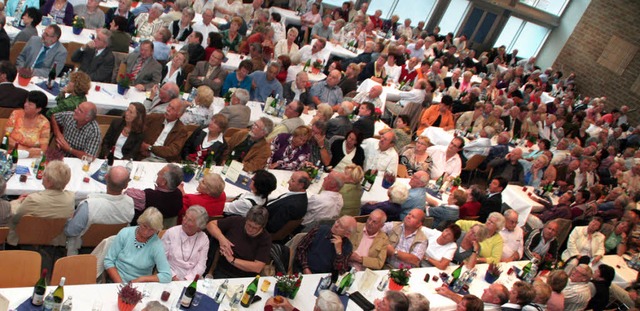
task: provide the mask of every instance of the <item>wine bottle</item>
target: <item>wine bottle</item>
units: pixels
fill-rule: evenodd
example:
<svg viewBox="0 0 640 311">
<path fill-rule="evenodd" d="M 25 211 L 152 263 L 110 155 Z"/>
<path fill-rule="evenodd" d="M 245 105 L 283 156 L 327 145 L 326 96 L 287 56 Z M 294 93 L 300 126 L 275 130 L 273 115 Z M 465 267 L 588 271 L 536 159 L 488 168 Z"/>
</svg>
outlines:
<svg viewBox="0 0 640 311">
<path fill-rule="evenodd" d="M 43 154 L 39 164 L 37 168 L 36 177 L 36 179 L 41 180 L 43 177 L 46 161 L 46 154 Z"/>
<path fill-rule="evenodd" d="M 6 132 L 5 135 L 2 140 L 2 144 L 0 145 L 0 149 L 2 149 L 8 151 L 9 146 L 8 145 L 8 141 L 10 133 L 8 132 Z"/>
<path fill-rule="evenodd" d="M 19 157 L 18 152 L 18 143 L 15 143 L 14 147 L 11 154 L 12 160 L 13 166 L 14 164 L 14 170 L 17 165 Z"/>
<path fill-rule="evenodd" d="M 241 300 L 241 306 L 246 307 L 244 308 L 249 307 L 257 291 L 257 288 L 260 277 L 258 274 L 254 279 L 247 287 Z"/>
<path fill-rule="evenodd" d="M 47 285 L 46 280 L 47 270 L 46 268 L 42 270 L 41 278 L 37 281 L 37 282 L 34 287 L 34 291 L 33 291 L 31 303 L 36 306 L 43 306 Z"/>
<path fill-rule="evenodd" d="M 444 183 L 445 174 L 447 173 L 443 172 L 441 176 L 437 179 L 436 184 L 436 185 L 438 188 L 439 191 L 442 187 Z"/>
<path fill-rule="evenodd" d="M 107 161 L 108 167 L 112 167 L 114 163 L 114 158 L 115 146 L 113 146 L 110 151 L 107 157 Z"/>
<path fill-rule="evenodd" d="M 344 276 L 340 282 L 338 289 L 338 294 L 341 295 L 345 295 L 348 290 L 353 283 L 355 279 L 355 274 L 356 270 L 353 266 L 350 271 Z"/>
<path fill-rule="evenodd" d="M 525 280 L 527 277 L 530 271 L 532 266 L 532 262 L 531 261 L 527 263 L 523 269 L 522 268 L 521 274 L 519 278 L 523 280 Z"/>
<path fill-rule="evenodd" d="M 199 275 L 196 275 L 194 279 L 185 291 L 181 299 L 181 306 L 185 308 L 189 308 L 196 293 L 197 287 L 197 282 L 199 278 Z"/>
<path fill-rule="evenodd" d="M 369 169 L 365 174 L 365 176 L 362 185 L 364 190 L 366 191 L 370 191 L 375 181 L 377 175 L 377 171 L 375 170 Z"/>
<path fill-rule="evenodd" d="M 53 311 L 60 311 L 64 298 L 64 289 L 65 277 L 62 277 L 58 286 L 53 293 L 53 301 L 54 299 L 53 307 Z"/>
<path fill-rule="evenodd" d="M 235 151 L 232 151 L 231 155 L 228 158 L 225 163 L 223 167 L 222 173 L 224 176 L 227 172 L 229 167 L 235 156 Z"/>
<path fill-rule="evenodd" d="M 305 64 L 303 68 L 303 72 L 306 72 L 311 63 L 311 61 L 312 60 L 308 59 Z"/>
<path fill-rule="evenodd" d="M 303 276 L 304 275 L 300 274 L 294 285 L 294 287 L 293 291 L 290 295 L 291 300 L 292 299 L 296 299 L 295 298 L 300 288 L 303 277 Z"/>
<path fill-rule="evenodd" d="M 220 304 L 223 300 L 228 290 L 228 286 L 229 280 L 227 279 L 220 285 L 215 295 L 214 299 L 216 303 Z"/>
<path fill-rule="evenodd" d="M 53 87 L 54 82 L 56 78 L 57 74 L 56 67 L 57 69 L 57 63 L 54 63 L 48 75 L 47 86 L 50 89 L 54 88 Z"/>
<path fill-rule="evenodd" d="M 273 115 L 277 115 L 277 113 L 278 109 L 277 109 L 279 98 L 279 94 L 275 94 L 274 99 L 271 101 L 270 106 L 270 114 Z"/>
<path fill-rule="evenodd" d="M 460 277 L 463 264 L 460 264 L 459 267 L 454 270 L 451 274 L 451 279 L 450 286 L 453 286 L 459 277 Z"/>
<path fill-rule="evenodd" d="M 212 150 L 209 154 L 205 160 L 205 167 L 207 170 L 208 171 L 211 167 L 214 161 L 214 151 Z"/>
</svg>

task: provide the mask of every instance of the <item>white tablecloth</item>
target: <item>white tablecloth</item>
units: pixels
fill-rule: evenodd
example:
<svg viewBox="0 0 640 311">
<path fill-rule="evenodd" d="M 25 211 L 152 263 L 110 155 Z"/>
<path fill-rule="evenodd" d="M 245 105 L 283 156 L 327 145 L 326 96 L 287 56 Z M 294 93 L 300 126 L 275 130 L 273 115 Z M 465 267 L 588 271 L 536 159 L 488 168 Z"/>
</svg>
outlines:
<svg viewBox="0 0 640 311">
<path fill-rule="evenodd" d="M 92 40 L 90 35 L 95 35 L 95 30 L 91 29 L 85 29 L 78 35 L 73 34 L 72 27 L 64 25 L 57 25 L 61 28 L 62 33 L 61 37 L 59 41 L 62 43 L 76 42 L 84 44 Z M 8 35 L 12 40 L 16 37 L 20 30 L 12 26 L 11 23 L 14 17 L 7 17 L 7 23 L 4 28 Z M 35 28 L 38 30 L 38 34 L 41 35 L 46 27 L 40 24 Z"/>
<path fill-rule="evenodd" d="M 282 19 L 280 20 L 285 23 L 283 24 L 286 26 L 291 25 L 295 25 L 300 26 L 301 24 L 301 17 L 294 11 L 278 7 L 272 6 L 274 7 L 269 8 L 269 13 L 278 13 L 280 14 Z"/>
<path fill-rule="evenodd" d="M 513 209 L 518 212 L 519 216 L 518 222 L 520 226 L 524 226 L 529 215 L 533 207 L 542 207 L 542 204 L 535 201 L 530 198 L 527 193 L 533 191 L 533 187 L 526 187 L 527 191 L 523 191 L 524 186 L 514 185 L 509 185 L 502 191 L 502 201 L 507 204 Z"/>
</svg>

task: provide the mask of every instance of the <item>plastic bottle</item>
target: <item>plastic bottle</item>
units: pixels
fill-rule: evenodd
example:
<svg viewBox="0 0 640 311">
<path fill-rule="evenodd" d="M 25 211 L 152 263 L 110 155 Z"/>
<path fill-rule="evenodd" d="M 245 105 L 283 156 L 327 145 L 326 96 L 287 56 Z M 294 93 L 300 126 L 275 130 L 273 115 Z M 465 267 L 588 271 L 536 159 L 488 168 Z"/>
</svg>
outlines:
<svg viewBox="0 0 640 311">
<path fill-rule="evenodd" d="M 237 310 L 242 296 L 244 291 L 244 285 L 240 285 L 236 290 L 231 299 L 229 303 L 231 310 Z"/>
<path fill-rule="evenodd" d="M 215 302 L 219 304 L 223 301 L 228 289 L 228 286 L 229 280 L 227 279 L 220 285 L 214 297 Z"/>
<path fill-rule="evenodd" d="M 72 304 L 73 306 L 72 300 L 72 296 L 69 296 L 69 297 L 64 303 L 61 308 L 61 311 L 72 311 Z"/>
<path fill-rule="evenodd" d="M 54 304 L 53 291 L 52 291 L 45 297 L 43 305 L 43 311 L 52 311 L 54 306 Z"/>
</svg>

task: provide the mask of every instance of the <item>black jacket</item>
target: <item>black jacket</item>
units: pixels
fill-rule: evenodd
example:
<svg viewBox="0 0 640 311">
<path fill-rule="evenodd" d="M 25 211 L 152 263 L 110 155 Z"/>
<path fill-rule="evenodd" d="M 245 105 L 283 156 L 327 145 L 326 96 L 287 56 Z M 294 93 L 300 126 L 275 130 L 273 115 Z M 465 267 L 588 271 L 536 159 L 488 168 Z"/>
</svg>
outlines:
<svg viewBox="0 0 640 311">
<path fill-rule="evenodd" d="M 100 158 L 105 158 L 109 153 L 111 149 L 115 144 L 122 131 L 125 126 L 125 122 L 124 119 L 117 119 L 112 121 L 108 130 L 104 137 L 99 155 Z M 122 148 L 123 159 L 135 159 L 140 148 L 140 146 L 143 140 L 143 134 L 130 132 L 129 135 Z"/>
<path fill-rule="evenodd" d="M 176 83 L 180 89 L 181 90 L 183 90 L 186 77 L 185 71 L 183 68 L 178 74 L 176 79 Z M 161 77 L 161 81 L 164 80 L 169 70 L 167 64 L 162 67 Z"/>
<path fill-rule="evenodd" d="M 182 152 L 182 159 L 187 159 L 188 156 L 197 152 L 200 146 L 208 134 L 203 129 L 205 128 L 197 128 L 194 132 L 188 139 L 183 147 Z M 222 164 L 222 156 L 227 146 L 226 142 L 223 141 L 222 143 L 216 142 L 208 148 L 201 150 L 203 159 L 206 159 L 207 155 L 212 151 L 214 152 L 214 165 L 218 165 Z"/>
<path fill-rule="evenodd" d="M 332 156 L 330 166 L 335 167 L 341 161 L 344 156 L 342 145 L 343 145 L 344 139 L 336 139 L 331 146 L 331 152 Z M 360 166 L 364 166 L 364 157 L 365 159 L 364 151 L 361 146 L 356 146 L 355 154 L 352 160 L 353 163 Z"/>
<path fill-rule="evenodd" d="M 485 198 L 482 202 L 480 210 L 478 215 L 479 217 L 478 221 L 485 223 L 490 213 L 495 212 L 500 213 L 502 206 L 502 197 L 500 192 L 489 197 Z"/>
<path fill-rule="evenodd" d="M 269 217 L 266 228 L 269 233 L 274 233 L 278 231 L 290 220 L 298 220 L 303 218 L 307 210 L 308 200 L 306 191 L 305 192 L 297 193 L 269 202 L 266 207 L 268 211 Z"/>
<path fill-rule="evenodd" d="M 172 34 L 172 38 L 178 41 L 185 41 L 189 35 L 193 32 L 193 28 L 190 24 L 185 30 L 180 37 L 177 37 L 180 29 L 179 24 L 180 26 L 180 20 L 176 20 L 171 23 L 169 29 L 171 30 Z"/>
<path fill-rule="evenodd" d="M 295 94 L 291 88 L 293 83 L 295 83 L 295 81 L 296 80 L 285 83 L 283 86 L 283 96 L 286 101 L 290 103 L 293 99 L 295 96 Z M 312 101 L 308 91 L 305 91 L 300 95 L 299 100 L 303 105 L 308 106 L 313 109 L 317 108 L 316 107 L 315 103 Z"/>
</svg>

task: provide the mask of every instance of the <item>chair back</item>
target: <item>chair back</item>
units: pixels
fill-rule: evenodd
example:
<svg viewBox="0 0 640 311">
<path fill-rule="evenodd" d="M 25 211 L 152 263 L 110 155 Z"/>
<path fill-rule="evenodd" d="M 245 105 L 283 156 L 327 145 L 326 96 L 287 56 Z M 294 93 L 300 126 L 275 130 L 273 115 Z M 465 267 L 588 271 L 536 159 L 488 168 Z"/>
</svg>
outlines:
<svg viewBox="0 0 640 311">
<path fill-rule="evenodd" d="M 96 284 L 96 277 L 95 272 L 97 268 L 97 257 L 90 254 L 83 255 L 77 255 L 64 257 L 57 260 L 54 266 L 50 284 L 59 284 L 61 277 L 65 277 L 65 285 Z"/>
<path fill-rule="evenodd" d="M 406 165 L 402 164 L 398 164 L 397 173 L 397 177 L 400 178 L 410 178 Z"/>
<path fill-rule="evenodd" d="M 0 118 L 7 119 L 9 118 L 11 114 L 15 109 L 16 108 L 12 108 L 0 107 Z"/>
<path fill-rule="evenodd" d="M 164 229 L 160 231 L 159 230 L 158 235 L 157 233 L 159 239 L 163 239 L 162 238 L 166 232 L 167 230 L 168 229 Z"/>
<path fill-rule="evenodd" d="M 282 227 L 276 232 L 272 234 L 271 235 L 273 241 L 279 241 L 287 239 L 287 238 L 295 229 L 299 227 L 302 222 L 302 218 L 297 220 L 290 220 Z"/>
<path fill-rule="evenodd" d="M 369 215 L 360 215 L 358 216 L 354 216 L 354 217 L 358 223 L 366 223 L 369 217 Z"/>
<path fill-rule="evenodd" d="M 8 235 L 9 231 L 9 227 L 0 227 L 0 244 L 4 244 Z"/>
<path fill-rule="evenodd" d="M 0 275 L 0 288 L 17 287 L 31 287 L 39 280 L 40 276 L 42 259 L 40 254 L 34 251 L 12 250 L 7 250 L 3 251 L 0 251 L 0 271 L 3 271 Z"/>
<path fill-rule="evenodd" d="M 114 52 L 113 51 L 114 57 L 114 67 L 112 75 L 112 83 L 116 83 L 117 82 L 117 78 L 119 73 L 125 73 L 126 71 L 126 64 L 123 64 L 123 62 L 126 58 L 128 55 L 128 53 Z"/>
<path fill-rule="evenodd" d="M 74 66 L 75 68 L 76 64 L 78 67 L 81 63 L 76 63 L 72 61 L 72 57 L 76 50 L 80 49 L 84 44 L 77 42 L 69 42 L 67 46 L 66 45 L 67 51 L 67 58 L 65 64 L 65 65 Z"/>
<path fill-rule="evenodd" d="M 288 242 L 287 242 L 286 246 L 288 246 L 290 251 L 289 263 L 288 268 L 288 274 L 292 273 L 293 266 L 293 262 L 295 257 L 295 251 L 297 247 L 301 240 L 305 237 L 307 233 L 298 233 Z"/>
<path fill-rule="evenodd" d="M 424 226 L 428 228 L 432 228 L 433 226 L 434 221 L 434 217 L 430 216 L 426 216 L 423 220 L 423 226 Z"/>
<path fill-rule="evenodd" d="M 471 171 L 476 170 L 481 163 L 486 159 L 486 156 L 485 156 L 478 154 L 474 155 L 467 161 L 466 166 L 462 169 L 466 171 Z"/>
<path fill-rule="evenodd" d="M 163 227 L 164 229 L 168 229 L 172 227 L 177 225 L 177 215 L 176 217 L 164 218 L 163 221 Z"/>
<path fill-rule="evenodd" d="M 26 215 L 21 218 L 16 228 L 16 232 L 19 237 L 19 244 L 24 245 L 50 245 L 53 239 L 62 233 L 65 224 L 67 220 L 66 218 L 45 218 Z"/>
<path fill-rule="evenodd" d="M 21 41 L 16 41 L 11 47 L 10 51 L 10 55 L 9 59 L 12 64 L 16 64 L 17 59 L 19 55 L 23 49 L 26 43 L 27 42 Z"/>
<path fill-rule="evenodd" d="M 95 271 L 96 273 L 95 277 L 98 278 L 103 274 L 104 268 L 104 258 L 105 258 L 109 248 L 114 239 L 115 239 L 116 235 L 114 235 L 106 238 L 97 245 L 91 253 L 92 255 L 96 256 L 97 260 L 97 266 Z"/>
<path fill-rule="evenodd" d="M 115 235 L 122 229 L 128 226 L 128 223 L 124 223 L 122 224 L 92 224 L 82 237 L 82 247 L 95 247 L 106 238 L 110 236 Z"/>
<path fill-rule="evenodd" d="M 558 230 L 556 238 L 559 248 L 564 243 L 568 236 L 572 228 L 572 221 L 568 219 L 560 219 L 560 218 L 555 220 L 558 224 Z"/>
</svg>

